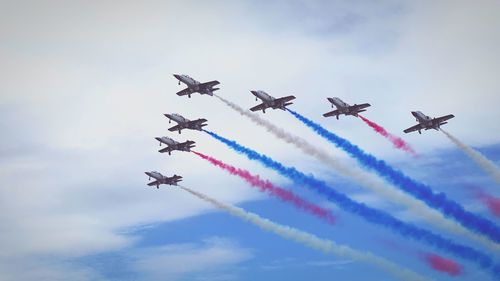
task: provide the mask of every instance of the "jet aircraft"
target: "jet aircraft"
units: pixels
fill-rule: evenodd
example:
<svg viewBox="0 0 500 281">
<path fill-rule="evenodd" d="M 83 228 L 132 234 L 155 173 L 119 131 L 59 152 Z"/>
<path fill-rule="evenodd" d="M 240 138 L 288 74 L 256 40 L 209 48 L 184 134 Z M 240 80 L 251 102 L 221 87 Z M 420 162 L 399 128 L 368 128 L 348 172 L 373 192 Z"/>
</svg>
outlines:
<svg viewBox="0 0 500 281">
<path fill-rule="evenodd" d="M 177 183 L 181 181 L 182 177 L 182 176 L 175 175 L 171 177 L 168 177 L 164 176 L 160 173 L 155 171 L 150 171 L 152 172 L 145 172 L 145 174 L 149 177 L 149 181 L 152 178 L 156 179 L 154 181 L 147 184 L 149 186 L 157 186 L 157 190 L 158 189 L 160 184 L 177 185 Z"/>
<path fill-rule="evenodd" d="M 257 90 L 259 91 L 251 91 L 252 94 L 256 97 L 256 101 L 259 99 L 263 100 L 261 104 L 254 107 L 250 108 L 251 111 L 255 111 L 262 110 L 264 114 L 266 108 L 280 109 L 285 110 L 285 107 L 294 103 L 290 102 L 288 102 L 296 98 L 293 96 L 288 96 L 280 98 L 275 98 L 269 95 L 263 91 Z"/>
<path fill-rule="evenodd" d="M 351 106 L 348 104 L 344 102 L 339 98 L 338 97 L 335 97 L 331 98 L 327 98 L 327 100 L 331 103 L 332 109 L 335 105 L 337 109 L 333 111 L 323 114 L 324 117 L 336 116 L 337 120 L 339 119 L 339 115 L 343 114 L 347 116 L 348 115 L 358 116 L 358 113 L 366 111 L 364 108 L 371 106 L 371 105 L 367 103 L 356 105 L 358 104 L 355 104 Z"/>
<path fill-rule="evenodd" d="M 187 88 L 180 91 L 176 93 L 178 96 L 182 96 L 187 95 L 191 99 L 191 94 L 195 93 L 204 94 L 212 96 L 214 91 L 219 90 L 219 88 L 215 88 L 213 87 L 221 83 L 216 80 L 204 83 L 199 82 L 187 75 L 174 74 L 173 76 L 177 79 L 180 86 L 181 82 L 187 85 Z"/>
<path fill-rule="evenodd" d="M 180 134 L 182 129 L 202 130 L 202 127 L 208 125 L 206 124 L 202 124 L 208 120 L 204 119 L 199 119 L 191 121 L 178 114 L 164 114 L 168 119 L 169 117 L 169 124 L 172 120 L 178 123 L 177 125 L 168 129 L 170 131 L 174 131 L 178 130 L 179 134 Z"/>
<path fill-rule="evenodd" d="M 420 123 L 416 125 L 404 130 L 405 133 L 413 132 L 414 131 L 418 131 L 420 135 L 422 129 L 426 130 L 433 129 L 437 130 L 439 129 L 441 125 L 443 125 L 449 123 L 444 121 L 451 119 L 455 116 L 451 114 L 445 116 L 434 118 L 432 118 L 423 114 L 422 112 L 418 111 L 411 111 L 412 115 L 416 118 L 416 121 Z"/>
<path fill-rule="evenodd" d="M 155 139 L 159 141 L 160 147 L 162 143 L 167 145 L 168 146 L 158 151 L 161 153 L 169 152 L 167 153 L 171 156 L 171 152 L 175 150 L 181 151 L 185 151 L 189 152 L 191 148 L 195 146 L 194 143 L 196 142 L 192 141 L 188 141 L 190 140 L 181 143 L 174 140 L 170 138 L 163 136 L 165 137 L 155 137 Z"/>
</svg>

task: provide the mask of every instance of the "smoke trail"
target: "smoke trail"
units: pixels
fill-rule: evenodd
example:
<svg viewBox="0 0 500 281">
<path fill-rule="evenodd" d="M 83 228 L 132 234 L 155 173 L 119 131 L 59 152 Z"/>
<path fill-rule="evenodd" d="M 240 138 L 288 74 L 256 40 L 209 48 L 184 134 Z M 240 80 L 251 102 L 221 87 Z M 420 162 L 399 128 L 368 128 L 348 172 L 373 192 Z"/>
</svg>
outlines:
<svg viewBox="0 0 500 281">
<path fill-rule="evenodd" d="M 333 189 L 329 188 L 325 182 L 317 179 L 311 175 L 306 175 L 292 167 L 286 167 L 265 155 L 262 155 L 231 140 L 229 140 L 207 130 L 202 130 L 234 150 L 245 155 L 249 159 L 258 161 L 265 166 L 274 170 L 293 181 L 297 184 L 309 186 L 310 188 L 323 195 L 329 200 L 336 203 L 339 207 L 346 211 L 360 216 L 367 221 L 387 227 L 394 232 L 402 235 L 428 244 L 435 247 L 476 263 L 482 268 L 491 270 L 496 279 L 500 279 L 500 265 L 494 264 L 490 256 L 469 247 L 458 244 L 441 236 L 402 221 L 385 212 L 371 208 L 362 203 L 354 201 Z"/>
<path fill-rule="evenodd" d="M 488 208 L 492 214 L 500 218 L 500 198 L 494 197 L 482 191 L 477 192 L 477 196 Z"/>
<path fill-rule="evenodd" d="M 407 206 L 409 211 L 417 216 L 421 217 L 433 225 L 456 234 L 466 235 L 470 238 L 483 244 L 490 248 L 494 248 L 500 251 L 500 245 L 492 242 L 485 237 L 477 234 L 465 228 L 453 220 L 445 218 L 443 214 L 429 207 L 422 202 L 414 198 L 400 190 L 388 185 L 378 178 L 374 177 L 361 169 L 356 169 L 346 165 L 342 162 L 331 156 L 328 152 L 313 145 L 298 136 L 293 135 L 256 114 L 249 111 L 217 95 L 213 95 L 239 114 L 249 118 L 254 123 L 264 128 L 278 138 L 297 147 L 306 154 L 313 157 L 337 170 L 341 174 L 352 179 L 359 184 L 371 190 L 377 194 L 391 201 L 396 204 L 401 204 Z"/>
<path fill-rule="evenodd" d="M 415 248 L 407 246 L 408 245 L 398 243 L 391 239 L 383 238 L 379 238 L 380 242 L 385 245 L 395 250 L 402 252 L 407 255 L 411 256 L 415 256 L 424 262 L 433 269 L 438 271 L 447 273 L 452 276 L 456 276 L 464 273 L 464 267 L 461 265 L 450 259 L 446 259 L 439 255 L 427 252 L 425 252 Z"/>
<path fill-rule="evenodd" d="M 424 184 L 417 182 L 403 174 L 402 172 L 394 169 L 383 160 L 379 160 L 373 156 L 365 152 L 345 139 L 341 138 L 325 129 L 320 125 L 289 109 L 286 109 L 293 115 L 321 136 L 342 149 L 359 161 L 363 166 L 374 169 L 378 174 L 397 186 L 421 200 L 431 207 L 441 211 L 447 216 L 453 218 L 465 227 L 483 234 L 487 236 L 495 242 L 500 242 L 500 228 L 489 220 L 465 210 L 461 205 L 452 200 L 448 199 L 444 193 L 434 193 L 430 187 Z"/>
<path fill-rule="evenodd" d="M 322 239 L 312 234 L 307 233 L 294 228 L 278 224 L 237 207 L 221 203 L 205 195 L 182 186 L 178 186 L 181 188 L 201 199 L 212 204 L 218 208 L 228 211 L 231 214 L 245 221 L 248 221 L 261 228 L 275 233 L 283 237 L 306 245 L 314 249 L 344 257 L 348 257 L 355 260 L 372 264 L 384 270 L 402 280 L 428 280 L 414 272 L 404 268 L 387 260 L 368 252 L 361 252 L 344 245 L 337 245 L 334 241 Z"/>
<path fill-rule="evenodd" d="M 451 276 L 456 276 L 460 275 L 464 273 L 464 269 L 463 266 L 450 259 L 444 258 L 436 254 L 427 253 L 423 253 L 423 260 L 430 266 L 435 270 L 447 273 Z"/>
<path fill-rule="evenodd" d="M 331 211 L 320 207 L 307 201 L 290 191 L 276 186 L 267 180 L 263 180 L 257 175 L 253 175 L 249 172 L 224 163 L 223 162 L 206 155 L 193 151 L 190 151 L 197 155 L 215 165 L 229 172 L 230 174 L 239 176 L 248 182 L 252 187 L 258 187 L 261 192 L 267 192 L 269 195 L 277 197 L 285 202 L 291 202 L 297 208 L 308 212 L 324 220 L 328 223 L 333 225 L 335 222 L 335 217 Z"/>
<path fill-rule="evenodd" d="M 442 132 L 454 143 L 467 155 L 474 161 L 484 170 L 492 176 L 496 181 L 500 183 L 500 168 L 496 164 L 489 160 L 483 155 L 479 152 L 473 149 L 466 145 L 446 131 L 440 128 L 441 133 Z"/>
<path fill-rule="evenodd" d="M 395 148 L 402 149 L 402 150 L 411 154 L 415 156 L 417 155 L 414 149 L 407 143 L 402 139 L 389 133 L 381 126 L 375 123 L 360 115 L 358 115 L 363 121 L 371 127 L 378 133 L 387 138 L 393 144 Z"/>
</svg>

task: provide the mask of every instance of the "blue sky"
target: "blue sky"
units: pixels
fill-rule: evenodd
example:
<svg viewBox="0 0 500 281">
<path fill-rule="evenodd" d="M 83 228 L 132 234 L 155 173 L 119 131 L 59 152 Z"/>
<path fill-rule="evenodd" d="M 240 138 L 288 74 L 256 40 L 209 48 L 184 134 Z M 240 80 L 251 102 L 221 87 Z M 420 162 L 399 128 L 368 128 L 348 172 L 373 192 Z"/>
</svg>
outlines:
<svg viewBox="0 0 500 281">
<path fill-rule="evenodd" d="M 306 280 L 396 280 L 376 267 L 345 258 L 327 255 L 259 229 L 174 188 L 150 189 L 143 172 L 150 170 L 183 175 L 185 185 L 221 201 L 234 204 L 272 220 L 363 251 L 369 251 L 426 276 L 441 280 L 454 279 L 432 270 L 405 250 L 395 250 L 382 242 L 385 238 L 405 247 L 438 253 L 450 258 L 454 257 L 397 235 L 343 211 L 322 198 L 238 154 L 201 132 L 170 133 L 164 113 L 178 112 L 189 118 L 207 118 L 209 129 L 324 180 L 352 198 L 499 258 L 497 253 L 463 236 L 455 235 L 429 225 L 423 219 L 361 187 L 296 148 L 281 141 L 211 97 L 194 95 L 190 100 L 175 95 L 181 88 L 171 74 L 186 73 L 201 81 L 221 80 L 220 95 L 246 108 L 257 105 L 249 90 L 263 90 L 274 96 L 293 94 L 297 97 L 292 108 L 417 179 L 445 193 L 471 211 L 499 223 L 463 186 L 476 186 L 498 197 L 498 184 L 438 131 L 404 135 L 402 130 L 415 124 L 409 111 L 420 110 L 431 116 L 456 115 L 446 127 L 448 131 L 498 164 L 500 159 L 498 68 L 500 57 L 497 51 L 500 40 L 498 5 L 495 1 L 286 1 L 122 1 L 119 5 L 114 1 L 7 1 L 0 4 L 0 128 L 3 132 L 0 141 L 0 223 L 0 280 L 256 280 Z M 196 150 L 258 174 L 320 205 L 332 209 L 340 220 L 334 228 L 307 214 L 257 192 L 241 180 L 188 153 L 159 154 L 155 136 L 196 141 Z M 358 119 L 346 117 L 337 120 L 320 116 L 331 109 L 325 97 L 337 96 L 350 103 L 372 103 L 365 116 L 407 140 L 422 156 L 416 159 L 397 150 Z M 358 164 L 283 111 L 268 111 L 263 117 L 304 138 L 356 169 Z M 467 261 L 455 259 L 467 268 L 462 280 L 487 280 L 491 277 Z"/>
</svg>

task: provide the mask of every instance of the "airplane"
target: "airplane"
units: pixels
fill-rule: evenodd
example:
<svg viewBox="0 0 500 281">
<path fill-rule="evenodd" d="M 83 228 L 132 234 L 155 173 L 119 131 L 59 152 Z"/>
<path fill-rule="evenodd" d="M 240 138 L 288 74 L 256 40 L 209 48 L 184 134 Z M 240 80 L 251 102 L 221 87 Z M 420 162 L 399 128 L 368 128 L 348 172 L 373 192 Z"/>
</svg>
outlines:
<svg viewBox="0 0 500 281">
<path fill-rule="evenodd" d="M 188 141 L 190 140 L 181 143 L 174 140 L 170 138 L 163 136 L 165 137 L 155 137 L 155 139 L 159 141 L 160 147 L 162 143 L 167 145 L 167 147 L 160 150 L 158 151 L 161 153 L 168 152 L 169 156 L 173 150 L 185 151 L 189 152 L 191 148 L 195 146 L 194 143 L 196 142 L 192 141 Z"/>
<path fill-rule="evenodd" d="M 336 116 L 337 120 L 339 119 L 339 115 L 343 114 L 347 116 L 348 115 L 358 116 L 358 113 L 366 111 L 364 108 L 371 106 L 371 105 L 367 103 L 361 104 L 359 105 L 355 104 L 351 106 L 348 104 L 344 102 L 339 98 L 338 97 L 335 97 L 331 98 L 327 98 L 327 100 L 331 103 L 332 109 L 335 105 L 337 109 L 333 111 L 323 114 L 324 117 Z"/>
<path fill-rule="evenodd" d="M 202 130 L 202 127 L 208 125 L 206 124 L 202 124 L 208 120 L 204 119 L 199 119 L 191 121 L 178 114 L 164 114 L 168 119 L 169 117 L 169 124 L 172 120 L 178 123 L 177 125 L 168 129 L 170 131 L 174 131 L 178 130 L 180 135 L 182 129 Z"/>
<path fill-rule="evenodd" d="M 263 91 L 257 90 L 259 91 L 251 91 L 252 94 L 256 97 L 256 101 L 258 101 L 258 99 L 261 99 L 263 103 L 254 107 L 250 108 L 251 111 L 255 111 L 262 110 L 264 114 L 266 108 L 280 109 L 285 110 L 285 106 L 287 106 L 293 104 L 292 102 L 288 102 L 296 98 L 293 96 L 288 96 L 280 98 L 275 98 L 269 95 Z"/>
<path fill-rule="evenodd" d="M 416 118 L 416 121 L 420 123 L 403 131 L 407 133 L 419 130 L 418 131 L 420 135 L 422 129 L 427 130 L 432 129 L 439 130 L 440 126 L 449 123 L 444 121 L 451 119 L 455 116 L 451 114 L 445 116 L 434 118 L 432 118 L 423 114 L 422 112 L 418 111 L 411 111 L 412 115 Z"/>
<path fill-rule="evenodd" d="M 171 177 L 168 177 L 164 176 L 160 173 L 155 171 L 150 171 L 152 172 L 145 172 L 145 174 L 149 177 L 149 181 L 152 178 L 156 179 L 154 181 L 147 184 L 149 186 L 157 186 L 157 189 L 159 189 L 159 185 L 162 184 L 174 185 L 178 185 L 177 183 L 181 181 L 182 177 L 182 176 L 175 175 Z"/>
<path fill-rule="evenodd" d="M 204 94 L 212 96 L 214 91 L 219 90 L 219 88 L 212 88 L 216 85 L 220 84 L 220 82 L 216 80 L 204 83 L 199 82 L 187 75 L 173 74 L 173 75 L 178 81 L 179 86 L 181 82 L 187 85 L 187 88 L 175 93 L 179 96 L 189 95 L 187 96 L 191 99 L 191 94 L 195 93 Z"/>
</svg>

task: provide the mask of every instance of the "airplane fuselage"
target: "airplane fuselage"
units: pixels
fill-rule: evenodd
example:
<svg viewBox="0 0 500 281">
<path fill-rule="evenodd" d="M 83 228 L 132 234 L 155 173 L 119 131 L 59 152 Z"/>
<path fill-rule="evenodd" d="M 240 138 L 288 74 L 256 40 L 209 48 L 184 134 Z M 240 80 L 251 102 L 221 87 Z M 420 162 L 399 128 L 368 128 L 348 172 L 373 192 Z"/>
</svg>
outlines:
<svg viewBox="0 0 500 281">
<path fill-rule="evenodd" d="M 155 139 L 159 141 L 161 147 L 161 143 L 163 143 L 170 147 L 171 146 L 175 147 L 180 143 L 170 138 L 166 137 L 156 137 Z"/>
<path fill-rule="evenodd" d="M 174 74 L 174 77 L 179 80 L 179 86 L 181 82 L 185 84 L 186 84 L 187 87 L 194 90 L 199 90 L 199 86 L 200 82 L 194 79 L 187 75 L 180 75 Z"/>
<path fill-rule="evenodd" d="M 430 117 L 426 115 L 419 111 L 411 111 L 412 115 L 417 119 L 415 120 L 424 126 L 426 130 L 431 129 L 436 129 L 436 131 L 439 127 L 439 123 L 435 122 L 433 122 L 433 118 Z"/>
<path fill-rule="evenodd" d="M 172 120 L 179 124 L 179 125 L 186 124 L 190 121 L 189 119 L 185 118 L 182 116 L 178 114 L 172 113 L 174 114 L 165 114 L 166 117 L 169 118 L 169 124 L 171 120 Z"/>
<path fill-rule="evenodd" d="M 164 178 L 167 178 L 161 174 L 160 173 L 155 171 L 150 171 L 152 172 L 145 172 L 146 176 L 147 174 L 149 178 L 154 178 L 155 180 L 160 181 L 164 180 Z"/>
<path fill-rule="evenodd" d="M 339 112 L 340 113 L 349 114 L 350 112 L 349 108 L 350 106 L 350 105 L 346 103 L 339 98 L 338 97 L 334 97 L 328 100 L 332 103 L 332 108 L 335 104 L 335 106 Z"/>
</svg>

